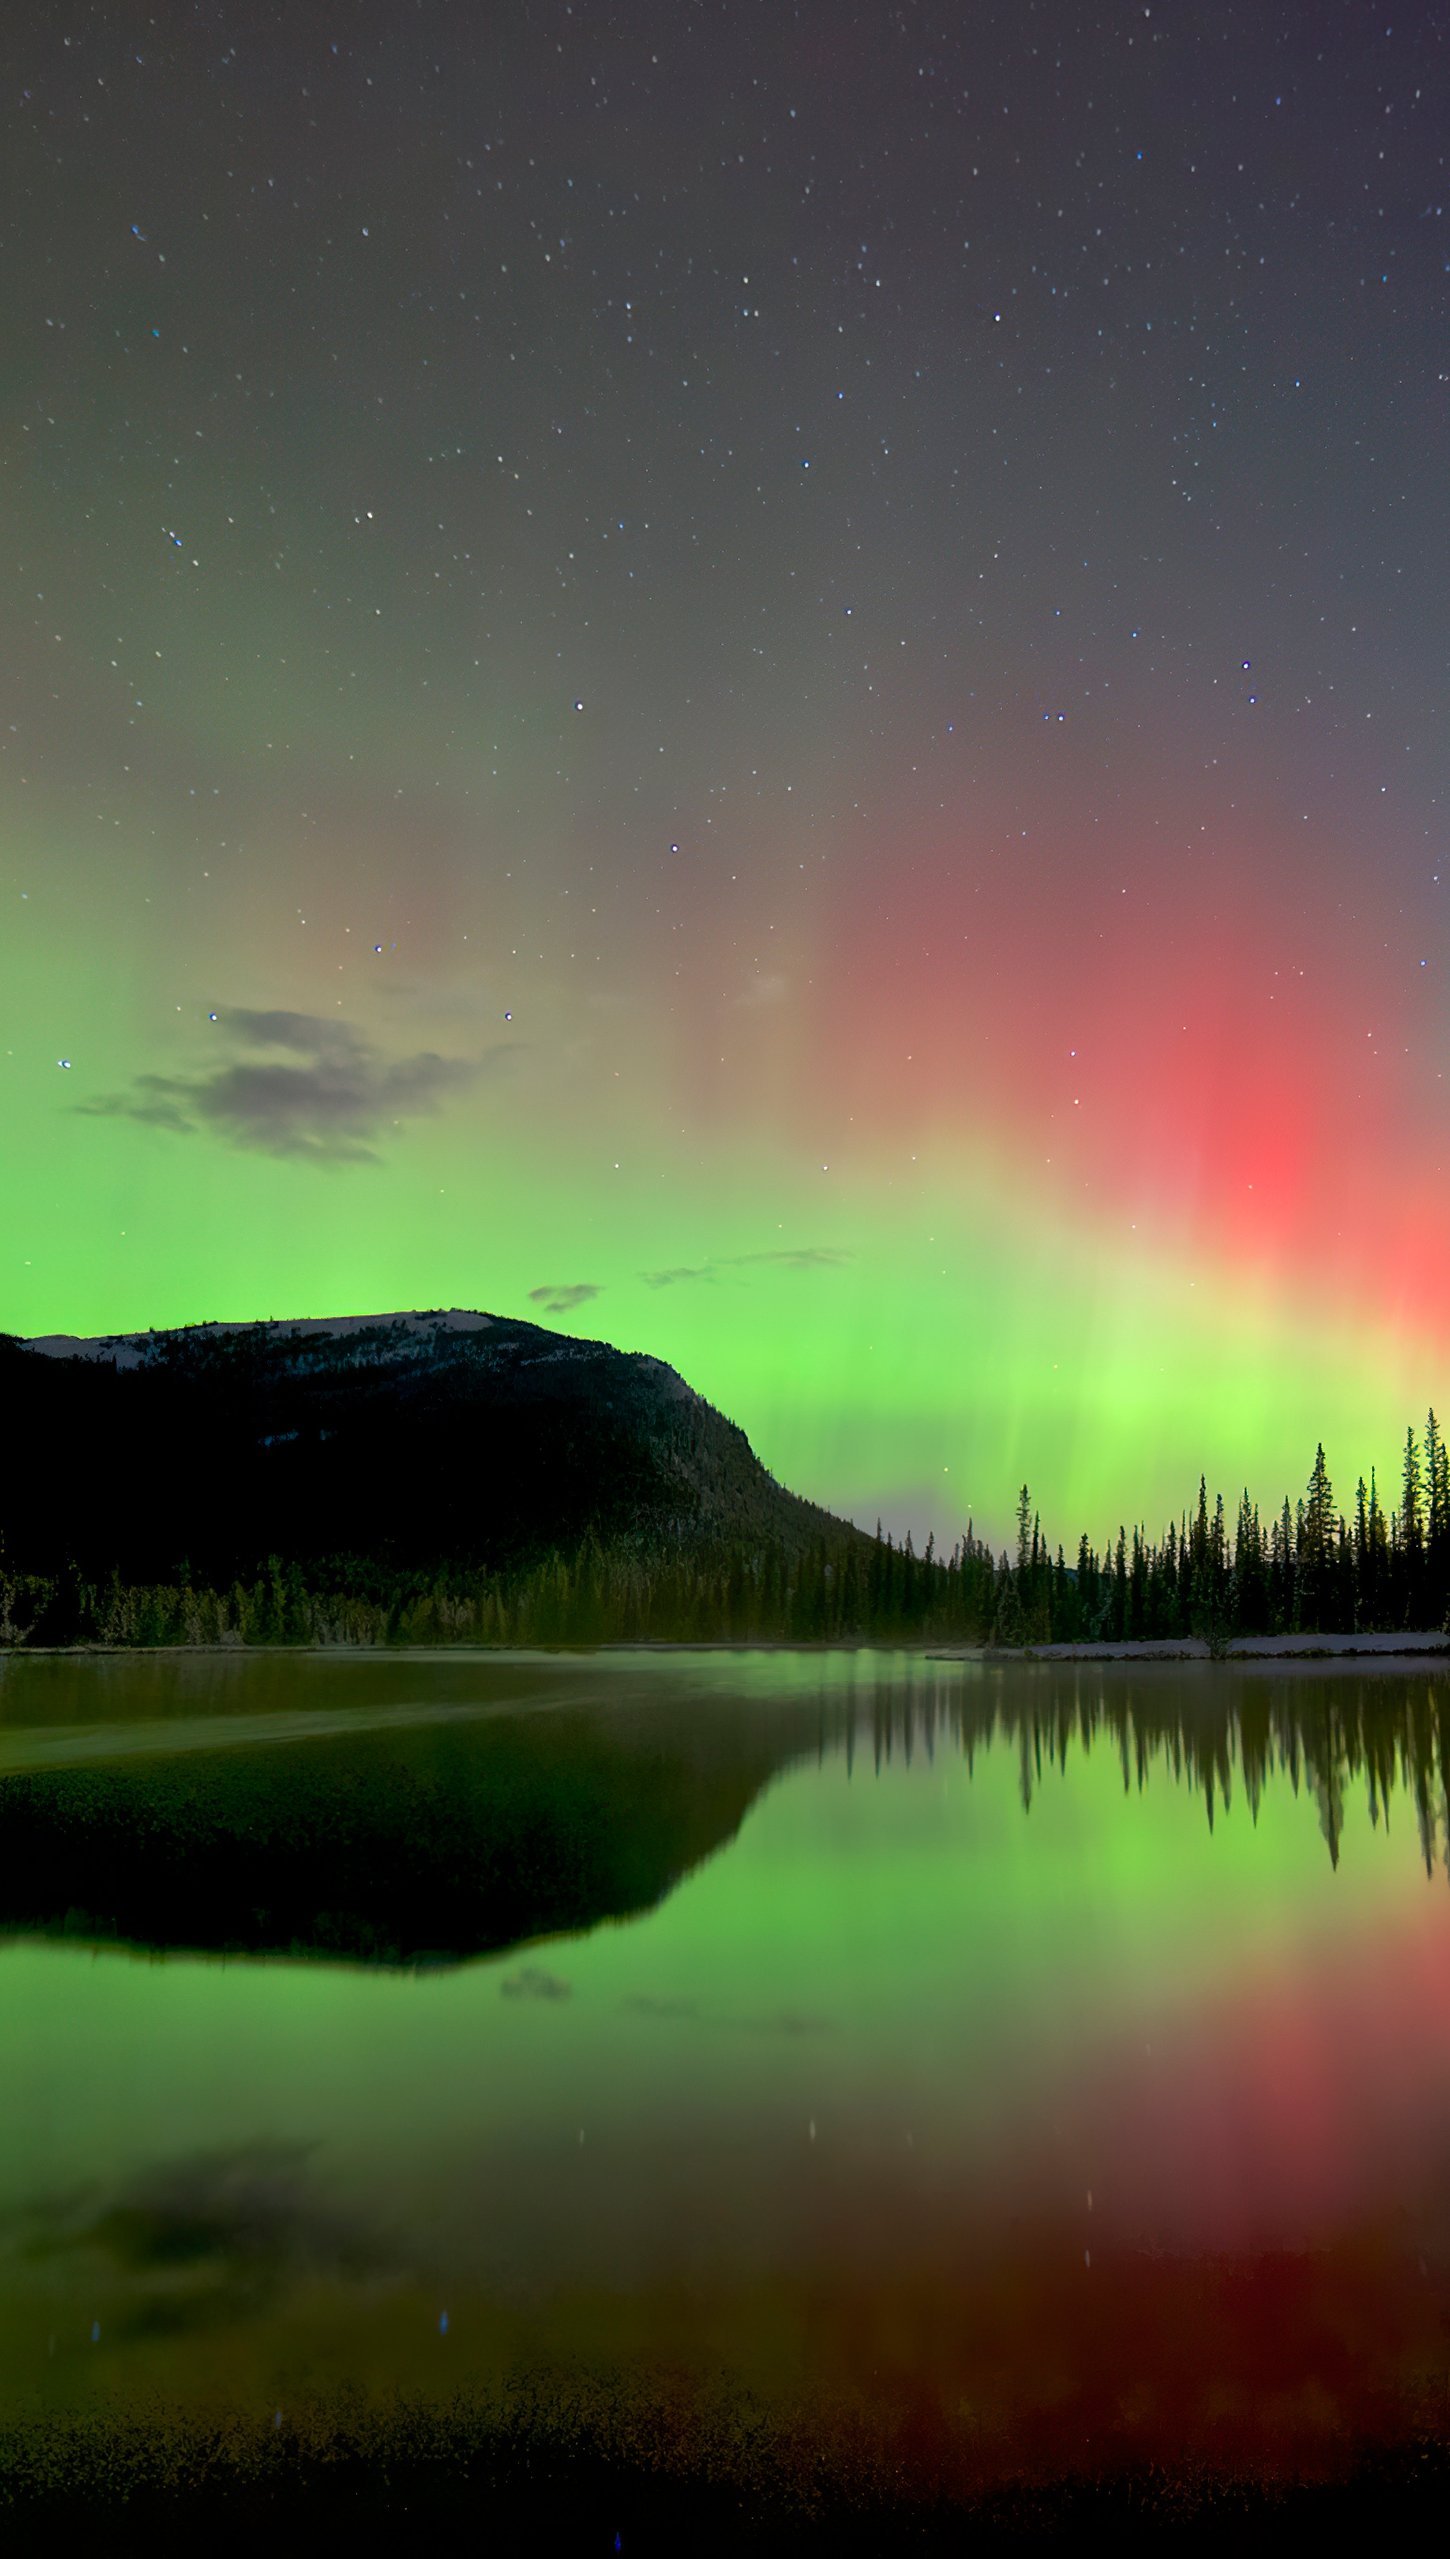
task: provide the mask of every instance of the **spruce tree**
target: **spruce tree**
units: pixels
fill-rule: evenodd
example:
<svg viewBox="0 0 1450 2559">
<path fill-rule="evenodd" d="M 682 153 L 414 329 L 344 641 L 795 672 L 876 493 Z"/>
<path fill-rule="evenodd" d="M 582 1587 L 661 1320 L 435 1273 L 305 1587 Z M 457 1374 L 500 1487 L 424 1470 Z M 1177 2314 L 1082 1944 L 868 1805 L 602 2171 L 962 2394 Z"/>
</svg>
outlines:
<svg viewBox="0 0 1450 2559">
<path fill-rule="evenodd" d="M 1337 1522 L 1322 1441 L 1317 1447 L 1303 1514 L 1297 1620 L 1300 1628 L 1319 1632 L 1328 1622 L 1337 1546 Z"/>
<path fill-rule="evenodd" d="M 1450 1595 L 1450 1458 L 1433 1406 L 1427 1414 L 1425 1437 L 1425 1466 L 1427 1511 L 1425 1573 L 1426 1623 L 1442 1625 Z"/>
<path fill-rule="evenodd" d="M 1021 1586 L 1021 1595 L 1025 1597 L 1032 1556 L 1033 1530 L 1033 1515 L 1029 1489 L 1025 1482 L 1021 1487 L 1017 1508 L 1017 1537 L 1016 1568 Z"/>
<path fill-rule="evenodd" d="M 1420 1454 L 1413 1425 L 1407 1429 L 1402 1468 L 1402 1486 L 1400 1514 L 1402 1574 L 1400 1625 L 1407 1627 L 1417 1624 L 1424 1605 L 1424 1481 Z"/>
<path fill-rule="evenodd" d="M 1128 1580 L 1126 1534 L 1124 1526 L 1120 1525 L 1114 1554 L 1112 1596 L 1112 1640 L 1119 1643 L 1125 1639 L 1128 1619 Z"/>
</svg>

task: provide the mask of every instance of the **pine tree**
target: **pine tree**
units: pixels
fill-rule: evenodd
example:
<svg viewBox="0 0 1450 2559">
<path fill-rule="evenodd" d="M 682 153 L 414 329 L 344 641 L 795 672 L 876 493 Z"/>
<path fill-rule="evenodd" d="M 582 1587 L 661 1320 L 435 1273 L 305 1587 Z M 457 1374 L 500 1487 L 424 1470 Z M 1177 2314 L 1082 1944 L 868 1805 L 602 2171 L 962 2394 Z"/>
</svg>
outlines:
<svg viewBox="0 0 1450 2559">
<path fill-rule="evenodd" d="M 1368 1561 L 1367 1591 L 1368 1607 L 1365 1623 L 1372 1628 L 1381 1629 L 1387 1625 L 1387 1601 L 1390 1583 L 1389 1534 L 1386 1518 L 1378 1497 L 1376 1473 L 1372 1467 L 1367 1524 Z"/>
<path fill-rule="evenodd" d="M 1020 1594 L 1021 1582 L 1004 1553 L 997 1572 L 991 1638 L 994 1645 L 1020 1647 L 1026 1640 Z"/>
<path fill-rule="evenodd" d="M 1193 1574 L 1201 1586 L 1208 1565 L 1209 1549 L 1209 1524 L 1205 1476 L 1200 1476 L 1197 1512 L 1191 1534 L 1190 1549 Z"/>
<path fill-rule="evenodd" d="M 1290 1632 L 1295 1627 L 1296 1587 L 1296 1551 L 1294 1527 L 1289 1501 L 1286 1494 L 1276 1530 L 1277 1562 L 1275 1597 L 1275 1613 L 1279 1631 Z"/>
<path fill-rule="evenodd" d="M 1424 1477 L 1414 1428 L 1407 1429 L 1402 1468 L 1402 1489 L 1400 1514 L 1402 1577 L 1400 1625 L 1407 1627 L 1417 1624 L 1424 1605 Z"/>
<path fill-rule="evenodd" d="M 1262 1634 L 1268 1630 L 1269 1598 L 1265 1574 L 1262 1538 L 1257 1510 L 1245 1487 L 1240 1500 L 1236 1522 L 1233 1567 L 1233 1600 L 1235 1628 L 1240 1634 Z"/>
<path fill-rule="evenodd" d="M 1373 1625 L 1370 1587 L 1371 1575 L 1368 1495 L 1363 1475 L 1357 1480 L 1352 1545 L 1352 1563 L 1354 1610 L 1353 1622 L 1356 1627 Z"/>
<path fill-rule="evenodd" d="M 1127 1635 L 1130 1640 L 1142 1640 L 1147 1630 L 1148 1552 L 1140 1527 L 1135 1524 L 1132 1541 L 1127 1610 Z"/>
<path fill-rule="evenodd" d="M 1297 1622 L 1302 1629 L 1319 1632 L 1328 1621 L 1337 1547 L 1337 1522 L 1322 1441 L 1317 1447 L 1304 1508 L 1301 1538 Z"/>
<path fill-rule="evenodd" d="M 1425 1580 L 1426 1623 L 1443 1625 L 1450 1596 L 1450 1458 L 1433 1406 L 1427 1414 L 1425 1437 L 1425 1466 L 1427 1507 Z"/>
</svg>

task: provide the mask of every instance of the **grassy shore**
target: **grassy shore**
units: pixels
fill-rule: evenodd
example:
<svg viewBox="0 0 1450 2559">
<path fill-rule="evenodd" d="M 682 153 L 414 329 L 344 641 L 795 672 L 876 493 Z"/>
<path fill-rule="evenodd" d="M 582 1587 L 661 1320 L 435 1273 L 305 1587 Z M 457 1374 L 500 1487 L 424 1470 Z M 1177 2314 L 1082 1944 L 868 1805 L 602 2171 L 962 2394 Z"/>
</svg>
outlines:
<svg viewBox="0 0 1450 2559">
<path fill-rule="evenodd" d="M 780 2439 L 752 2424 L 699 2429 L 639 2425 L 582 2409 L 495 2411 L 398 2406 L 397 2410 L 271 2426 L 210 2428 L 105 2417 L 33 2424 L 0 2435 L 0 2528 L 8 2552 L 105 2551 L 297 2552 L 345 2546 L 392 2525 L 402 2548 L 424 2548 L 440 2530 L 490 2554 L 540 2547 L 641 2559 L 829 2551 L 835 2559 L 1053 2545 L 1277 2552 L 1347 2532 L 1422 2534 L 1442 2522 L 1450 2456 L 1435 2437 L 1347 2457 L 1338 2478 L 1287 2483 L 1133 2470 L 1037 2484 L 1026 2478 L 965 2500 L 910 2483 L 912 2466 L 854 2446 Z"/>
</svg>

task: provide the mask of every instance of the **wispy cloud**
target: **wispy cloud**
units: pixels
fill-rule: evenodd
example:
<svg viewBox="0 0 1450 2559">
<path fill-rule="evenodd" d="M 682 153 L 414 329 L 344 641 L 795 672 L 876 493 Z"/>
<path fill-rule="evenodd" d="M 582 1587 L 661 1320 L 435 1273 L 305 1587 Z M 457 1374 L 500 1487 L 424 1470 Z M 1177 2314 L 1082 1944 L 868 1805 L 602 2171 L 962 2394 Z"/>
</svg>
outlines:
<svg viewBox="0 0 1450 2559">
<path fill-rule="evenodd" d="M 347 1024 L 297 1012 L 228 1008 L 216 1020 L 221 1059 L 203 1072 L 179 1076 L 142 1074 L 122 1093 L 96 1097 L 78 1106 L 85 1115 L 128 1118 L 181 1135 L 210 1135 L 235 1148 L 331 1165 L 377 1162 L 374 1140 L 403 1119 L 430 1115 L 509 1054 L 507 1046 L 478 1059 L 449 1058 L 428 1050 L 390 1060 L 367 1038 Z"/>
<path fill-rule="evenodd" d="M 834 1247 L 809 1247 L 805 1248 L 782 1248 L 729 1257 L 731 1266 L 770 1264 L 796 1269 L 843 1267 L 855 1257 L 848 1249 Z"/>
<path fill-rule="evenodd" d="M 548 1313 L 567 1313 L 601 1294 L 600 1286 L 589 1282 L 536 1287 L 528 1292 L 530 1301 L 539 1305 Z"/>
<path fill-rule="evenodd" d="M 715 1257 L 694 1266 L 676 1266 L 643 1272 L 639 1275 L 652 1287 L 657 1288 L 692 1282 L 714 1283 L 722 1274 L 757 1266 L 769 1266 L 800 1271 L 821 1268 L 845 1267 L 855 1256 L 844 1248 L 819 1247 L 783 1248 L 740 1255 Z"/>
</svg>

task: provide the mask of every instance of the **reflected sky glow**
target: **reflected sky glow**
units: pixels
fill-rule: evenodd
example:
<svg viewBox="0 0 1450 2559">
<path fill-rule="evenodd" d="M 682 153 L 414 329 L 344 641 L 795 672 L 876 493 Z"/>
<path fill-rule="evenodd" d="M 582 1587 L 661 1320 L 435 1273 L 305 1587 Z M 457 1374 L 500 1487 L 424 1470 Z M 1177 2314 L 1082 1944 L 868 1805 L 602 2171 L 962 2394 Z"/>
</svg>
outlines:
<svg viewBox="0 0 1450 2559">
<path fill-rule="evenodd" d="M 1450 1957 L 1435 1683 L 1389 1675 L 1248 1681 L 1235 1675 L 934 1674 L 860 1656 L 843 1662 L 613 1666 L 590 1722 L 611 1725 L 625 1769 L 679 1758 L 708 1793 L 748 1727 L 779 1718 L 778 1760 L 738 1826 L 644 1915 L 422 1976 L 305 1959 L 147 1962 L 19 1939 L 0 1956 L 0 1999 L 23 2100 L 0 2129 L 5 2244 L 45 2243 L 10 2261 L 0 2360 L 7 2392 L 124 2405 L 156 2384 L 194 2404 L 269 2405 L 280 2388 L 493 2386 L 524 2363 L 620 2372 L 633 2390 L 673 2373 L 811 2401 L 829 2428 L 866 2393 L 878 2428 L 927 2426 L 941 2474 L 962 2479 L 1073 2468 L 1089 2428 L 1099 2460 L 1192 2456 L 1264 2468 L 1334 2465 L 1350 2442 L 1405 2430 L 1443 2364 L 1450 2253 L 1441 2168 L 1450 2127 Z M 196 2212 L 198 2184 L 222 2236 L 180 2265 L 154 2233 Z M 1197 1732 L 1219 1767 L 1212 1817 L 1183 1743 Z M 1255 1771 L 1265 1707 L 1277 1726 L 1271 1766 Z M 1440 1810 L 1416 1820 L 1416 1769 Z"/>
</svg>

